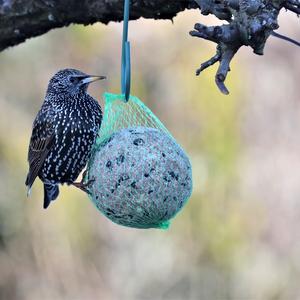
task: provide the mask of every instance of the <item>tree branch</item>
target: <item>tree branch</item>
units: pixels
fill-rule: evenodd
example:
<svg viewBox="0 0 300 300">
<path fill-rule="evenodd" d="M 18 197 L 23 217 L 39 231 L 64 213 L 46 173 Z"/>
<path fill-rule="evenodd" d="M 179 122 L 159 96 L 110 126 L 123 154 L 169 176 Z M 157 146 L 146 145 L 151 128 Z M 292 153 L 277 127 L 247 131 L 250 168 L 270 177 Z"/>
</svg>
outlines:
<svg viewBox="0 0 300 300">
<path fill-rule="evenodd" d="M 255 54 L 262 55 L 266 42 L 270 35 L 281 38 L 294 44 L 299 45 L 297 41 L 274 32 L 279 26 L 277 22 L 278 16 L 282 8 L 292 11 L 296 14 L 300 14 L 300 0 L 131 0 L 131 7 L 130 16 L 131 20 L 141 18 L 139 17 L 158 19 L 171 19 L 179 12 L 189 8 L 200 8 L 202 15 L 213 14 L 221 20 L 226 20 L 226 24 L 219 26 L 207 26 L 197 23 L 190 35 L 217 43 L 217 53 L 210 59 L 202 64 L 196 72 L 197 76 L 205 69 L 218 62 L 220 63 L 215 79 L 217 85 L 223 94 L 229 93 L 224 83 L 227 75 L 230 70 L 230 63 L 237 51 L 243 46 L 251 46 Z M 124 0 L 0 0 L 0 51 L 23 42 L 28 38 L 40 35 L 54 28 L 66 26 L 72 23 L 83 24 L 91 24 L 99 21 L 106 24 L 111 21 L 121 21 L 123 17 L 123 10 Z"/>
<path fill-rule="evenodd" d="M 229 23 L 221 26 L 214 26 L 208 27 L 199 23 L 194 26 L 194 30 L 190 32 L 191 35 L 217 43 L 217 51 L 216 55 L 206 62 L 202 64 L 200 68 L 195 72 L 198 76 L 203 70 L 219 61 L 220 65 L 215 78 L 217 85 L 222 93 L 227 94 L 229 93 L 224 83 L 228 72 L 230 69 L 230 63 L 236 52 L 243 46 L 251 46 L 255 54 L 262 55 L 266 42 L 270 35 L 281 38 L 294 44 L 299 45 L 297 41 L 274 32 L 279 26 L 277 22 L 278 16 L 281 9 L 285 8 L 297 14 L 300 12 L 300 0 L 208 0 L 195 0 L 199 6 L 201 13 L 205 15 L 209 14 L 213 14 L 219 18 Z"/>
<path fill-rule="evenodd" d="M 27 0 L 0 0 L 0 51 L 10 46 L 16 45 L 24 41 L 28 38 L 40 35 L 54 28 L 66 26 L 72 23 L 83 24 L 88 25 L 99 21 L 106 24 L 111 21 L 121 21 L 123 17 L 123 0 Z M 155 0 L 132 0 L 130 16 L 131 19 L 137 19 L 141 17 L 157 19 L 172 19 L 179 12 L 187 8 L 196 8 L 197 6 L 193 0 Z"/>
</svg>

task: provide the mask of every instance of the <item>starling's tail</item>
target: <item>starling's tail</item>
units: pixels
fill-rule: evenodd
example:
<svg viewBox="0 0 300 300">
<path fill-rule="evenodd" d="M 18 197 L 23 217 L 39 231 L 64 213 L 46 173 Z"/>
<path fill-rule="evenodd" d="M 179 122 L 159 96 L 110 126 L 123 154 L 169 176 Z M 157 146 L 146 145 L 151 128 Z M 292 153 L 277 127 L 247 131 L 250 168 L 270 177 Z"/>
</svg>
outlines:
<svg viewBox="0 0 300 300">
<path fill-rule="evenodd" d="M 59 189 L 58 185 L 54 184 L 44 183 L 44 207 L 45 209 L 49 206 L 50 202 L 55 200 L 58 197 L 59 193 Z"/>
</svg>

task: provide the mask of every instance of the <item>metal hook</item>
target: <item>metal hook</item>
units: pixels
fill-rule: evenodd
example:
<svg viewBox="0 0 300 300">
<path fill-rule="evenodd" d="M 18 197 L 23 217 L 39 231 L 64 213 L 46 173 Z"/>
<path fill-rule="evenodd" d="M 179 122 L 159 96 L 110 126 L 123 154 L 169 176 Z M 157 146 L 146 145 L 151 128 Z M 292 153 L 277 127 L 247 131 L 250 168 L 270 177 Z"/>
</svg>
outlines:
<svg viewBox="0 0 300 300">
<path fill-rule="evenodd" d="M 121 77 L 121 88 L 122 92 L 125 96 L 125 101 L 128 102 L 130 94 L 131 80 L 131 71 L 130 50 L 130 43 L 128 40 L 128 28 L 129 16 L 130 0 L 124 0 L 124 17 L 123 28 L 122 49 L 122 56 Z"/>
</svg>

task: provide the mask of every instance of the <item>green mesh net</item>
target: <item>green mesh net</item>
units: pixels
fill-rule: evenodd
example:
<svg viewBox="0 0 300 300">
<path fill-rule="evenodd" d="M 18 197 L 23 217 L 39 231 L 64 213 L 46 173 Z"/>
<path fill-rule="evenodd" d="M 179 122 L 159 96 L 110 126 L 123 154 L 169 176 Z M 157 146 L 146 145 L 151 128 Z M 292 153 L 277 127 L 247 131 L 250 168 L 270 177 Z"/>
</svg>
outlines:
<svg viewBox="0 0 300 300">
<path fill-rule="evenodd" d="M 169 131 L 147 106 L 140 100 L 134 96 L 130 96 L 129 101 L 125 103 L 125 99 L 124 95 L 113 94 L 109 93 L 105 93 L 103 96 L 105 103 L 105 109 L 102 124 L 97 141 L 97 145 L 101 144 L 103 141 L 109 137 L 115 132 L 121 129 L 138 126 L 142 126 L 150 128 L 155 128 L 165 133 L 173 138 Z"/>
<path fill-rule="evenodd" d="M 130 96 L 129 101 L 125 103 L 124 96 L 114 94 L 104 93 L 105 106 L 103 119 L 99 135 L 96 141 L 88 167 L 88 179 L 95 179 L 90 188 L 90 198 L 99 210 L 106 216 L 114 222 L 121 225 L 138 228 L 157 228 L 166 229 L 169 225 L 169 220 L 179 212 L 191 195 L 192 187 L 192 181 L 191 166 L 188 158 L 185 153 L 162 123 L 144 103 L 136 97 Z"/>
</svg>

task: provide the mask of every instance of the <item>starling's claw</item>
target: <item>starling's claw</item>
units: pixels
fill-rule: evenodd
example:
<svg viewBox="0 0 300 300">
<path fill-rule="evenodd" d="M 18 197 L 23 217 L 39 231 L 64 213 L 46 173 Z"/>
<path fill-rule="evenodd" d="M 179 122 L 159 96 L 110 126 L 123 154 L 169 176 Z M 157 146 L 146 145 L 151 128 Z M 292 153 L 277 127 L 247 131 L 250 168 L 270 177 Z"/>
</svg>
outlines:
<svg viewBox="0 0 300 300">
<path fill-rule="evenodd" d="M 89 180 L 86 182 L 85 183 L 85 178 L 87 173 L 86 169 L 83 173 L 81 182 L 73 182 L 72 185 L 80 189 L 86 193 L 89 194 L 91 194 L 91 191 L 89 189 L 90 185 L 95 181 L 95 178 L 93 178 Z"/>
</svg>

